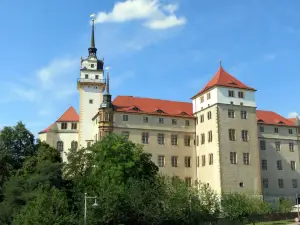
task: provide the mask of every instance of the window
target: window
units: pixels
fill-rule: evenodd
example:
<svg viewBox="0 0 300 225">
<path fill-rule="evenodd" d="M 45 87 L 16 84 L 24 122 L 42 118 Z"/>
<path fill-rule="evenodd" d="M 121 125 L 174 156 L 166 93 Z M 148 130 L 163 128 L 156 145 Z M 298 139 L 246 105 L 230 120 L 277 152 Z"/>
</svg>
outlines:
<svg viewBox="0 0 300 225">
<path fill-rule="evenodd" d="M 87 147 L 90 147 L 91 145 L 91 141 L 88 141 L 87 143 Z"/>
<path fill-rule="evenodd" d="M 145 144 L 149 144 L 149 133 L 147 132 L 143 132 L 142 135 L 142 143 Z"/>
<path fill-rule="evenodd" d="M 235 129 L 229 129 L 229 140 L 231 141 L 235 141 L 236 140 Z"/>
<path fill-rule="evenodd" d="M 148 117 L 143 117 L 143 123 L 148 123 Z"/>
<path fill-rule="evenodd" d="M 163 133 L 159 133 L 157 137 L 158 144 L 163 145 L 164 145 L 164 134 Z"/>
<path fill-rule="evenodd" d="M 185 156 L 185 167 L 186 167 L 190 168 L 191 166 L 191 157 L 189 156 Z"/>
<path fill-rule="evenodd" d="M 165 167 L 165 157 L 163 155 L 159 155 L 158 158 L 158 166 L 161 167 Z"/>
<path fill-rule="evenodd" d="M 205 144 L 205 134 L 203 132 L 201 135 L 201 145 Z"/>
<path fill-rule="evenodd" d="M 177 125 L 177 120 L 176 119 L 172 119 L 172 125 Z"/>
<path fill-rule="evenodd" d="M 263 170 L 267 170 L 267 160 L 263 159 L 261 162 L 262 171 Z"/>
<path fill-rule="evenodd" d="M 280 188 L 284 188 L 284 184 L 283 179 L 278 179 L 278 187 Z"/>
<path fill-rule="evenodd" d="M 61 129 L 67 129 L 67 123 L 61 123 Z"/>
<path fill-rule="evenodd" d="M 296 169 L 296 162 L 294 161 L 292 161 L 290 162 L 291 166 L 291 170 L 295 171 Z"/>
<path fill-rule="evenodd" d="M 78 147 L 78 142 L 76 141 L 72 141 L 71 144 L 71 150 L 76 151 Z"/>
<path fill-rule="evenodd" d="M 264 140 L 260 140 L 260 150 L 266 150 L 266 141 Z"/>
<path fill-rule="evenodd" d="M 197 162 L 196 163 L 198 168 L 200 165 L 200 158 L 201 157 L 197 156 Z"/>
<path fill-rule="evenodd" d="M 63 142 L 62 141 L 58 141 L 57 144 L 57 149 L 59 152 L 63 152 Z"/>
<path fill-rule="evenodd" d="M 88 79 L 89 78 L 88 74 L 85 74 L 85 79 Z"/>
<path fill-rule="evenodd" d="M 212 142 L 212 131 L 209 131 L 208 134 L 208 142 Z"/>
<path fill-rule="evenodd" d="M 78 129 L 77 128 L 77 123 L 72 123 L 71 125 L 71 129 L 74 130 Z"/>
<path fill-rule="evenodd" d="M 291 134 L 293 134 L 293 130 L 292 129 L 288 129 L 288 133 Z"/>
<path fill-rule="evenodd" d="M 247 111 L 243 110 L 241 110 L 241 119 L 247 119 Z"/>
<path fill-rule="evenodd" d="M 207 111 L 207 118 L 209 121 L 212 117 L 212 114 L 210 110 L 208 113 Z"/>
<path fill-rule="evenodd" d="M 275 143 L 275 147 L 277 151 L 280 151 L 281 145 L 279 141 L 276 141 Z"/>
<path fill-rule="evenodd" d="M 277 160 L 277 168 L 278 170 L 282 170 L 282 161 L 281 160 Z"/>
<path fill-rule="evenodd" d="M 274 132 L 277 133 L 279 132 L 279 129 L 278 128 L 274 128 Z"/>
<path fill-rule="evenodd" d="M 197 134 L 196 139 L 196 145 L 199 146 L 199 136 Z"/>
<path fill-rule="evenodd" d="M 297 186 L 297 179 L 292 179 L 292 186 L 293 188 L 297 188 L 298 184 Z"/>
<path fill-rule="evenodd" d="M 204 115 L 200 115 L 200 123 L 203 123 L 204 121 Z"/>
<path fill-rule="evenodd" d="M 243 153 L 243 159 L 244 165 L 250 165 L 250 153 Z"/>
<path fill-rule="evenodd" d="M 200 102 L 203 103 L 204 101 L 204 96 L 201 96 L 200 98 Z"/>
<path fill-rule="evenodd" d="M 268 188 L 269 184 L 268 179 L 263 178 L 265 179 L 262 180 L 263 188 Z"/>
<path fill-rule="evenodd" d="M 178 167 L 178 156 L 173 156 L 172 155 L 171 160 L 172 167 Z"/>
<path fill-rule="evenodd" d="M 129 133 L 130 135 L 129 131 L 122 131 L 122 136 L 126 137 L 124 138 L 128 140 L 129 138 Z"/>
<path fill-rule="evenodd" d="M 245 143 L 246 142 L 249 140 L 248 131 L 246 130 L 242 130 L 241 133 L 242 139 Z"/>
<path fill-rule="evenodd" d="M 213 154 L 211 152 L 209 155 L 209 165 L 213 165 Z"/>
<path fill-rule="evenodd" d="M 238 93 L 238 97 L 240 98 L 244 98 L 244 92 L 240 91 Z"/>
<path fill-rule="evenodd" d="M 184 136 L 184 145 L 186 146 L 190 146 L 190 136 L 186 136 L 188 135 Z"/>
<path fill-rule="evenodd" d="M 95 75 L 95 79 L 99 79 L 99 75 Z"/>
<path fill-rule="evenodd" d="M 158 118 L 158 123 L 160 124 L 164 124 L 164 118 Z"/>
<path fill-rule="evenodd" d="M 234 118 L 235 116 L 235 111 L 231 109 L 228 109 L 228 118 Z"/>
<path fill-rule="evenodd" d="M 178 143 L 178 136 L 173 134 L 171 136 L 171 144 L 173 145 L 177 145 Z"/>
<path fill-rule="evenodd" d="M 104 114 L 104 121 L 109 121 L 109 115 L 106 111 Z"/>
<path fill-rule="evenodd" d="M 228 96 L 230 97 L 234 97 L 234 91 L 232 90 L 228 90 Z"/>
<path fill-rule="evenodd" d="M 207 93 L 207 99 L 208 101 L 211 97 L 211 93 L 209 93 L 211 92 Z"/>
<path fill-rule="evenodd" d="M 204 167 L 206 163 L 205 155 L 202 155 L 201 158 L 202 167 Z"/>
<path fill-rule="evenodd" d="M 187 177 L 186 176 L 185 181 L 187 187 L 191 187 L 192 182 L 190 181 L 192 180 L 191 177 Z"/>
<path fill-rule="evenodd" d="M 235 152 L 230 152 L 230 160 L 231 164 L 237 164 L 237 153 Z"/>
<path fill-rule="evenodd" d="M 289 148 L 290 152 L 294 152 L 294 143 L 292 142 L 289 143 Z"/>
<path fill-rule="evenodd" d="M 123 121 L 128 121 L 128 115 L 123 115 Z"/>
<path fill-rule="evenodd" d="M 190 121 L 189 120 L 185 120 L 185 126 L 190 126 Z"/>
<path fill-rule="evenodd" d="M 94 68 L 94 64 L 91 64 L 91 68 Z"/>
<path fill-rule="evenodd" d="M 260 132 L 264 132 L 264 127 L 260 126 Z"/>
<path fill-rule="evenodd" d="M 93 99 L 90 99 L 89 102 L 89 104 L 93 104 Z"/>
</svg>

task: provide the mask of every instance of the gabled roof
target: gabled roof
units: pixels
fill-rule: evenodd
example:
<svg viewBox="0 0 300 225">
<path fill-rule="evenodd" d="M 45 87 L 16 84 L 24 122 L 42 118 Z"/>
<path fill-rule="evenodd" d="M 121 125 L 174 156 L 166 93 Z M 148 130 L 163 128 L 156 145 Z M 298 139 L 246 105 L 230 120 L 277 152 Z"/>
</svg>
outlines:
<svg viewBox="0 0 300 225">
<path fill-rule="evenodd" d="M 216 86 L 226 87 L 243 89 L 247 90 L 256 91 L 255 89 L 246 85 L 234 77 L 224 70 L 222 66 L 221 65 L 219 69 L 217 72 L 214 76 L 205 86 L 202 90 L 192 97 L 192 99 L 199 95 L 200 95 Z"/>
<path fill-rule="evenodd" d="M 256 115 L 258 123 L 270 125 L 285 126 L 296 126 L 295 123 L 288 119 L 276 113 L 271 111 L 257 110 L 256 113 Z"/>
<path fill-rule="evenodd" d="M 62 115 L 62 116 L 58 117 L 60 118 L 58 119 L 51 125 L 45 129 L 39 132 L 39 134 L 44 133 L 46 133 L 50 131 L 54 126 L 56 122 L 79 122 L 79 116 L 75 109 L 72 106 L 68 108 L 69 109 L 65 111 Z"/>
<path fill-rule="evenodd" d="M 157 99 L 149 98 L 145 98 L 130 96 L 118 96 L 114 99 L 113 104 L 117 112 L 122 112 L 146 114 L 158 115 L 182 117 L 193 117 L 192 103 Z"/>
<path fill-rule="evenodd" d="M 79 120 L 79 116 L 74 108 L 72 106 L 66 111 L 65 112 L 56 122 L 78 122 Z"/>
</svg>

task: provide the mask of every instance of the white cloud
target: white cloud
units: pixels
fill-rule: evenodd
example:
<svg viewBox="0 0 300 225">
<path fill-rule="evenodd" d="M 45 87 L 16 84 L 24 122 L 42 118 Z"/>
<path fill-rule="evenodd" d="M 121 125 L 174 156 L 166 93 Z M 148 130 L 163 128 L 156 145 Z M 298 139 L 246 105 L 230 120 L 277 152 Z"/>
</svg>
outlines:
<svg viewBox="0 0 300 225">
<path fill-rule="evenodd" d="M 39 97 L 38 93 L 33 89 L 29 89 L 17 87 L 12 87 L 11 90 L 12 93 L 15 94 L 16 98 L 16 100 L 22 100 L 31 102 L 35 102 Z"/>
<path fill-rule="evenodd" d="M 294 118 L 299 117 L 299 114 L 296 112 L 291 112 L 288 114 L 288 118 Z"/>
<path fill-rule="evenodd" d="M 110 86 L 112 89 L 116 89 L 121 85 L 128 80 L 133 78 L 135 77 L 135 73 L 133 72 L 128 72 L 126 73 L 125 73 L 119 76 L 113 77 Z"/>
<path fill-rule="evenodd" d="M 123 2 L 117 2 L 114 6 L 111 12 L 99 12 L 95 20 L 95 23 L 109 23 L 107 22 L 119 23 L 131 21 L 136 20 L 142 20 L 147 21 L 143 24 L 147 27 L 151 29 L 166 29 L 177 26 L 186 24 L 186 20 L 183 16 L 178 18 L 175 14 L 175 12 L 178 8 L 178 4 L 164 4 L 157 0 L 127 0 Z"/>
<path fill-rule="evenodd" d="M 267 61 L 271 61 L 275 59 L 276 59 L 277 55 L 274 53 L 267 53 L 269 54 L 265 54 L 263 57 L 264 60 Z"/>
</svg>

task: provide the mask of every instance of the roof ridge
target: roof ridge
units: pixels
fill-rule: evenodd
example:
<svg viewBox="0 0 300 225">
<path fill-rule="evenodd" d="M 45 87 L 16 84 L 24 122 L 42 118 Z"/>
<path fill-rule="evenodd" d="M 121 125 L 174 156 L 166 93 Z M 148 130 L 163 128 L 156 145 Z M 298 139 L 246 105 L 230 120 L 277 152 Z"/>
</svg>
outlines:
<svg viewBox="0 0 300 225">
<path fill-rule="evenodd" d="M 164 101 L 172 102 L 183 103 L 192 104 L 192 103 L 185 101 L 168 100 L 166 99 L 152 98 L 146 97 L 134 96 L 122 95 L 118 95 L 114 100 L 118 97 L 130 97 L 135 98 L 146 99 L 153 100 L 157 101 L 155 100 Z"/>
</svg>

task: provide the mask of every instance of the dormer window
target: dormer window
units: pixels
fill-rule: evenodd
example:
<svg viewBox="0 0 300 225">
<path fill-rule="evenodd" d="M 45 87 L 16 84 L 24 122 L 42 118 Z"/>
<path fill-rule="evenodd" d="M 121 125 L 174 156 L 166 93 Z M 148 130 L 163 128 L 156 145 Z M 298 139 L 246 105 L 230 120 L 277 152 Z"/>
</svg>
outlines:
<svg viewBox="0 0 300 225">
<path fill-rule="evenodd" d="M 88 74 L 85 74 L 85 79 L 88 79 L 89 78 Z"/>
<path fill-rule="evenodd" d="M 157 109 L 156 112 L 159 113 L 165 113 L 163 110 L 159 109 Z"/>
<path fill-rule="evenodd" d="M 232 90 L 228 90 L 228 96 L 230 97 L 234 97 L 234 91 Z"/>
<path fill-rule="evenodd" d="M 180 115 L 189 115 L 185 112 L 181 112 Z"/>
<path fill-rule="evenodd" d="M 284 122 L 280 121 L 279 120 L 278 124 L 284 124 Z"/>
<path fill-rule="evenodd" d="M 135 106 L 131 108 L 133 109 L 131 110 L 136 111 L 141 111 L 138 107 Z"/>
<path fill-rule="evenodd" d="M 260 123 L 264 123 L 264 121 L 260 119 L 256 122 Z"/>
<path fill-rule="evenodd" d="M 240 91 L 238 93 L 238 97 L 240 98 L 244 98 L 244 92 Z"/>
</svg>

